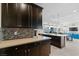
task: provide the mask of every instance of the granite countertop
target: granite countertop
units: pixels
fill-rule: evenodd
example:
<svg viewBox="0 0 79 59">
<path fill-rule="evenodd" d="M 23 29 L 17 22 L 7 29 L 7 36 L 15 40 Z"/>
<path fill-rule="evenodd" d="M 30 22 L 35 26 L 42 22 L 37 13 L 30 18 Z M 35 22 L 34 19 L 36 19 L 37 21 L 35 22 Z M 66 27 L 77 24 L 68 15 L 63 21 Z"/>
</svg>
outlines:
<svg viewBox="0 0 79 59">
<path fill-rule="evenodd" d="M 38 33 L 41 34 L 45 35 L 43 34 L 48 35 L 59 36 L 68 36 L 66 34 L 62 34 L 56 33 Z"/>
<path fill-rule="evenodd" d="M 40 41 L 45 40 L 49 40 L 51 38 L 48 37 L 40 36 L 36 36 L 32 38 L 29 38 L 17 39 L 12 40 L 0 41 L 0 49 L 10 47 L 19 45 L 26 44 L 27 44 Z"/>
</svg>

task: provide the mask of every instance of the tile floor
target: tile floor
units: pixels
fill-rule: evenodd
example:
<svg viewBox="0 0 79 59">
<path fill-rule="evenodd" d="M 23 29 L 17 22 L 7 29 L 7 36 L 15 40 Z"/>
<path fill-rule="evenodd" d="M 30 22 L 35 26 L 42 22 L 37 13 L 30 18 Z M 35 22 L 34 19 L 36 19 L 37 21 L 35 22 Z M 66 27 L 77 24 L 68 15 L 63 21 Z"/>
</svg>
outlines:
<svg viewBox="0 0 79 59">
<path fill-rule="evenodd" d="M 66 46 L 65 47 L 61 49 L 54 46 L 51 46 L 51 52 L 50 56 L 79 56 L 79 40 L 75 39 L 77 40 L 70 41 L 66 41 Z"/>
</svg>

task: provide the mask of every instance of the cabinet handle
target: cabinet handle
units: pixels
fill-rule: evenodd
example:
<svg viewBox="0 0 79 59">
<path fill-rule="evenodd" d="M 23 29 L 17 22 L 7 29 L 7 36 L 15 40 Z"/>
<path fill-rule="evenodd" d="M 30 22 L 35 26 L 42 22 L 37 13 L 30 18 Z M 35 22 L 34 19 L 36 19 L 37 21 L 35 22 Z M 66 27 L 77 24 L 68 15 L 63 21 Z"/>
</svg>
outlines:
<svg viewBox="0 0 79 59">
<path fill-rule="evenodd" d="M 17 50 L 19 48 L 14 48 Z"/>
<path fill-rule="evenodd" d="M 27 53 L 26 49 L 25 52 L 26 53 Z"/>
<path fill-rule="evenodd" d="M 28 52 L 30 52 L 30 49 L 28 49 Z"/>
</svg>

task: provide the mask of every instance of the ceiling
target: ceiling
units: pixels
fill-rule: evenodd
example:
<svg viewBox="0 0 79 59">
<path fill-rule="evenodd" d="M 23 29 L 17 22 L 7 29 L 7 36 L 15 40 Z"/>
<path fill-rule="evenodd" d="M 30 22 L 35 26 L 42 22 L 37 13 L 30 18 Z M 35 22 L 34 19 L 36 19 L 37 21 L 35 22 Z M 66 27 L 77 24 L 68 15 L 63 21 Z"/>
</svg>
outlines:
<svg viewBox="0 0 79 59">
<path fill-rule="evenodd" d="M 76 9 L 78 13 L 79 11 L 79 3 L 39 3 L 38 5 L 42 6 L 42 7 L 48 11 L 49 11 L 50 14 L 52 12 L 53 15 L 55 15 L 59 14 L 60 17 L 61 15 L 61 17 L 69 15 L 74 13 Z M 74 12 L 73 13 L 73 11 L 74 11 Z"/>
<path fill-rule="evenodd" d="M 36 3 L 37 5 L 42 6 L 44 9 L 43 13 L 45 14 L 43 15 L 43 19 L 47 20 L 46 19 L 48 20 L 49 19 L 52 18 L 52 20 L 51 21 L 54 21 L 55 20 L 62 23 L 63 22 L 64 23 L 70 24 L 70 23 L 76 23 L 77 22 L 77 23 L 79 22 L 79 3 Z M 49 18 L 45 18 L 47 17 L 50 16 Z M 47 16 L 46 16 L 47 15 Z M 57 20 L 56 20 L 57 19 Z M 75 21 L 74 20 L 75 20 Z"/>
</svg>

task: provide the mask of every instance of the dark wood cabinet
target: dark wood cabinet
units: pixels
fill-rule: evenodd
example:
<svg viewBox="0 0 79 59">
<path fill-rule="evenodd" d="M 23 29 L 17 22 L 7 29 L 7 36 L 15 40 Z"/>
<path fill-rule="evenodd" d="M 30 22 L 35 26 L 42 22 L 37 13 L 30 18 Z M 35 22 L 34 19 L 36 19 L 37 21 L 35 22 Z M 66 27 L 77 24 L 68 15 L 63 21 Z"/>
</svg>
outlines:
<svg viewBox="0 0 79 59">
<path fill-rule="evenodd" d="M 6 21 L 7 19 L 7 4 L 3 3 L 5 4 L 0 5 L 2 6 L 1 10 L 2 8 L 2 16 L 1 14 L 2 20 L 1 25 L 2 27 L 6 27 L 7 25 Z M 5 24 L 5 25 L 4 26 L 4 24 Z"/>
<path fill-rule="evenodd" d="M 32 28 L 37 28 L 37 7 L 34 5 L 32 5 Z"/>
<path fill-rule="evenodd" d="M 45 41 L 41 42 L 40 47 L 40 56 L 48 56 L 50 53 L 50 40 Z"/>
<path fill-rule="evenodd" d="M 37 28 L 42 28 L 42 10 L 43 9 L 39 8 L 37 10 L 37 24 L 38 24 Z"/>
<path fill-rule="evenodd" d="M 51 41 L 51 45 L 57 46 L 57 47 L 61 48 L 61 37 L 59 36 L 52 36 L 54 37 L 50 37 L 52 38 Z"/>
<path fill-rule="evenodd" d="M 27 48 L 23 45 L 19 46 L 9 47 L 8 48 L 0 49 L 0 56 L 28 56 L 28 48 Z"/>
<path fill-rule="evenodd" d="M 20 23 L 22 23 L 22 27 L 32 28 L 31 27 L 31 5 L 25 4 L 20 4 L 20 6 L 21 18 L 22 22 Z"/>
<path fill-rule="evenodd" d="M 53 45 L 57 47 L 61 48 L 65 47 L 65 37 L 63 36 L 52 36 L 51 39 L 51 45 Z"/>
<path fill-rule="evenodd" d="M 50 53 L 50 40 L 46 40 L 42 41 L 36 42 L 28 44 L 27 44 L 16 46 L 6 48 L 2 49 L 0 49 L 0 56 L 48 56 Z"/>
<path fill-rule="evenodd" d="M 16 24 L 17 20 L 17 11 L 16 4 L 12 3 L 7 4 L 5 3 L 3 4 L 2 5 L 2 27 L 11 27 L 12 25 L 12 27 L 16 26 L 17 22 Z"/>
<path fill-rule="evenodd" d="M 15 27 L 17 24 L 17 11 L 18 13 L 17 7 L 15 3 L 10 3 L 6 5 L 8 6 L 7 9 L 7 21 L 6 19 L 7 25 L 8 27 L 12 27 L 10 26 Z"/>
<path fill-rule="evenodd" d="M 48 37 L 52 38 L 51 39 L 50 42 L 51 40 L 51 45 L 53 45 L 59 48 L 61 48 L 65 47 L 65 36 L 60 35 L 60 37 L 57 33 L 57 35 L 53 35 L 53 33 L 49 33 L 51 34 L 38 34 L 40 35 Z"/>
<path fill-rule="evenodd" d="M 22 27 L 25 28 L 23 27 L 28 28 L 39 28 L 40 27 L 41 29 L 42 25 L 42 8 L 34 4 L 30 3 L 2 3 L 2 27 L 13 27 L 11 28 L 16 27 L 14 28 L 18 27 Z"/>
<path fill-rule="evenodd" d="M 28 56 L 39 56 L 40 55 L 39 51 L 40 53 L 40 42 L 36 42 L 36 43 L 29 44 L 28 49 L 28 53 L 29 51 Z"/>
<path fill-rule="evenodd" d="M 42 8 L 41 7 L 37 8 L 39 7 L 35 5 L 32 5 L 32 27 L 35 28 L 42 28 Z"/>
</svg>

